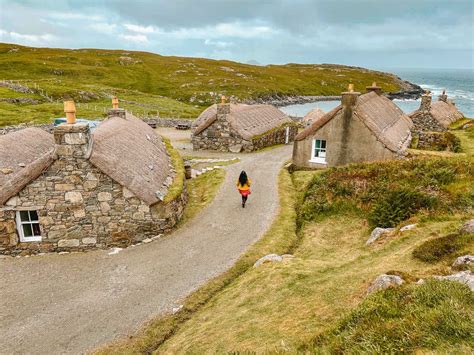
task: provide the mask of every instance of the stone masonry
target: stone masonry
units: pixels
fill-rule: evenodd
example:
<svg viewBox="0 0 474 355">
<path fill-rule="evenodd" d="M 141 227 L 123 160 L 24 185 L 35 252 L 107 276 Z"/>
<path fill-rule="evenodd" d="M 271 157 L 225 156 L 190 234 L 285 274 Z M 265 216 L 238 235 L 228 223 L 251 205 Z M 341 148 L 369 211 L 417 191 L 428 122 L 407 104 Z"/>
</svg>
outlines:
<svg viewBox="0 0 474 355">
<path fill-rule="evenodd" d="M 56 159 L 42 175 L 30 183 L 0 209 L 0 253 L 13 255 L 47 251 L 80 250 L 113 246 L 126 246 L 152 236 L 169 231 L 181 217 L 187 198 L 186 189 L 174 200 L 166 204 L 161 202 L 148 206 L 125 187 L 116 182 L 90 163 L 87 158 L 90 153 L 91 141 L 87 125 L 59 125 L 54 132 L 56 144 Z M 42 242 L 20 242 L 16 229 L 15 211 L 34 210 L 38 212 L 42 238 Z"/>
</svg>

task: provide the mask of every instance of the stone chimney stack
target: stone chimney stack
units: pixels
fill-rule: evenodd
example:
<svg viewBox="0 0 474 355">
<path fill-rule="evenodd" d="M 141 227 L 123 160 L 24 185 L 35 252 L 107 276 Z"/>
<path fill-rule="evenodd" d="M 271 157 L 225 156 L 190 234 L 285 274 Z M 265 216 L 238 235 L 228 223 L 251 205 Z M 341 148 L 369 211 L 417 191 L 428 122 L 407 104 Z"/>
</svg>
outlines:
<svg viewBox="0 0 474 355">
<path fill-rule="evenodd" d="M 427 89 L 424 94 L 423 94 L 421 98 L 421 102 L 419 110 L 422 111 L 429 112 L 430 110 L 432 98 L 430 93 Z"/>
<path fill-rule="evenodd" d="M 119 108 L 119 100 L 115 95 L 112 99 L 112 109 L 109 110 L 108 113 L 107 117 L 109 118 L 113 117 L 117 117 L 117 116 L 124 119 L 126 118 L 126 113 L 125 109 L 123 109 Z"/>
<path fill-rule="evenodd" d="M 439 94 L 438 100 L 439 98 L 439 102 L 440 101 L 448 102 L 448 96 L 446 94 L 445 88 L 440 96 Z"/>
<path fill-rule="evenodd" d="M 352 109 L 355 105 L 357 101 L 357 99 L 360 94 L 360 92 L 354 92 L 354 88 L 353 84 L 349 84 L 347 92 L 343 92 L 341 102 L 344 109 L 344 110 L 349 109 L 352 111 Z"/>
<path fill-rule="evenodd" d="M 373 82 L 371 86 L 367 86 L 366 88 L 366 92 L 374 92 L 378 95 L 380 95 L 382 94 L 382 90 L 380 86 L 379 88 L 376 83 L 377 82 Z"/>
<path fill-rule="evenodd" d="M 82 158 L 86 159 L 89 157 L 91 145 L 91 136 L 89 126 L 87 123 L 77 123 L 75 119 L 75 113 L 76 111 L 74 101 L 66 101 L 64 104 L 66 116 L 69 123 L 61 124 L 55 127 L 53 132 L 56 145 L 56 154 L 59 159 L 73 159 Z"/>
<path fill-rule="evenodd" d="M 221 103 L 217 104 L 217 120 L 221 121 L 225 121 L 226 117 L 226 115 L 230 113 L 230 104 L 228 103 L 226 103 L 226 99 L 225 96 L 221 96 Z"/>
</svg>

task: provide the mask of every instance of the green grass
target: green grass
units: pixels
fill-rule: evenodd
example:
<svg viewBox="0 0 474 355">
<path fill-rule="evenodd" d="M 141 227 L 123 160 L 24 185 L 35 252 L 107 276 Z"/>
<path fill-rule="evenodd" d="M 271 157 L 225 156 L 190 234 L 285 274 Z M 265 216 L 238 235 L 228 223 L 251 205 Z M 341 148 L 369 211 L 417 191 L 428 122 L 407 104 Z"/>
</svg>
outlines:
<svg viewBox="0 0 474 355">
<path fill-rule="evenodd" d="M 184 163 L 179 153 L 171 144 L 169 140 L 163 137 L 163 140 L 170 155 L 171 163 L 176 172 L 176 175 L 172 183 L 169 187 L 168 192 L 165 197 L 163 201 L 166 204 L 174 200 L 182 194 L 184 188 L 185 182 L 185 174 Z"/>
<path fill-rule="evenodd" d="M 186 298 L 183 303 L 183 308 L 180 312 L 155 319 L 150 322 L 136 334 L 128 339 L 120 341 L 98 350 L 94 353 L 101 354 L 111 354 L 122 353 L 126 354 L 147 353 L 154 351 L 168 339 L 178 332 L 183 325 L 209 304 L 213 303 L 214 296 L 224 290 L 248 270 L 252 267 L 256 260 L 269 253 L 275 253 L 283 254 L 291 250 L 297 242 L 297 237 L 295 231 L 296 215 L 295 208 L 296 196 L 288 171 L 284 170 L 279 174 L 279 187 L 280 209 L 272 225 L 265 235 L 247 250 L 228 271 L 211 280 Z"/>
<path fill-rule="evenodd" d="M 33 89 L 35 84 L 55 100 L 73 99 L 78 102 L 96 104 L 103 103 L 110 107 L 108 95 L 117 95 L 119 98 L 150 105 L 146 108 L 135 105 L 129 106 L 134 112 L 139 111 L 146 115 L 158 111 L 162 117 L 196 117 L 201 110 L 208 105 L 217 101 L 222 94 L 239 99 L 266 97 L 274 95 L 338 95 L 347 88 L 348 83 L 355 83 L 355 90 L 363 90 L 375 80 L 386 92 L 399 91 L 405 84 L 392 75 L 360 68 L 323 64 L 297 64 L 256 66 L 228 61 L 197 58 L 168 57 L 150 53 L 119 50 L 82 49 L 76 50 L 26 47 L 12 44 L 0 44 L 0 79 L 17 80 Z M 34 108 L 27 108 L 26 116 L 22 114 L 23 106 L 13 107 L 0 103 L 0 125 L 33 121 L 44 122 L 61 114 L 62 110 L 59 105 L 52 105 L 44 103 L 42 115 L 34 115 Z M 102 116 L 100 110 L 92 113 L 78 111 L 78 116 L 93 118 Z M 9 97 L 20 97 L 20 93 L 12 92 Z M 8 52 L 13 48 L 19 48 L 17 52 Z"/>
<path fill-rule="evenodd" d="M 183 224 L 190 220 L 195 216 L 206 206 L 213 200 L 218 191 L 220 186 L 224 180 L 226 172 L 224 169 L 217 169 L 201 175 L 189 181 L 187 185 L 188 193 L 188 201 L 186 205 L 182 219 L 180 220 L 180 224 Z"/>
<path fill-rule="evenodd" d="M 462 128 L 466 123 L 471 122 L 472 122 L 472 119 L 470 118 L 464 118 L 456 121 L 449 125 L 449 129 L 453 130 L 457 130 Z"/>
<path fill-rule="evenodd" d="M 412 353 L 420 350 L 427 352 L 434 350 L 441 353 L 469 353 L 474 347 L 474 331 L 472 322 L 474 318 L 474 294 L 467 286 L 449 281 L 439 281 L 429 280 L 422 285 L 411 285 L 382 291 L 370 296 L 358 307 L 342 320 L 335 329 L 317 338 L 312 347 L 305 350 L 316 349 L 322 352 L 343 354 L 344 353 Z"/>
<path fill-rule="evenodd" d="M 460 130 L 452 131 L 453 135 L 454 134 L 460 139 L 461 143 L 461 151 L 466 154 L 472 156 L 474 156 L 474 125 L 472 125 L 464 130 Z"/>
<path fill-rule="evenodd" d="M 417 247 L 413 252 L 414 257 L 424 262 L 431 263 L 437 263 L 441 261 L 446 261 L 451 262 L 459 256 L 469 254 L 474 252 L 474 236 L 467 234 L 454 233 L 441 237 L 429 240 Z"/>
</svg>

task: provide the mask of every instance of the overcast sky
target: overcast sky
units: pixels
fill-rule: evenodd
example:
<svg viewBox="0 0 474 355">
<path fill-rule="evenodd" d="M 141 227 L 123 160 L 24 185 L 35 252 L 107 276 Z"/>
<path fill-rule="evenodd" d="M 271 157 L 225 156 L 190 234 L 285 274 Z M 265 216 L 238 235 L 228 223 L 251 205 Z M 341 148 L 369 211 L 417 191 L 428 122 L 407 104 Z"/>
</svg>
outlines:
<svg viewBox="0 0 474 355">
<path fill-rule="evenodd" d="M 474 0 L 425 0 L 254 0 L 144 0 L 140 1 L 122 0 L 36 0 L 0 0 L 0 41 L 33 46 L 72 48 L 96 48 L 141 50 L 167 55 L 203 57 L 234 60 L 242 62 L 257 61 L 264 64 L 293 62 L 306 63 L 338 63 L 377 68 L 431 67 L 448 68 L 473 68 L 474 26 Z"/>
</svg>

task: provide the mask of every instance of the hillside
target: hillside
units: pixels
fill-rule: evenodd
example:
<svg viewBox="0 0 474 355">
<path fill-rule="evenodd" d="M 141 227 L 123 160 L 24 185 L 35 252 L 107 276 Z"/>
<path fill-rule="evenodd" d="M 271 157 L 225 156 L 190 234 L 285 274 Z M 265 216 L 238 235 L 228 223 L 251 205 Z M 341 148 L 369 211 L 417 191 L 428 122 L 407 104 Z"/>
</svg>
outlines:
<svg viewBox="0 0 474 355">
<path fill-rule="evenodd" d="M 83 117 L 101 117 L 109 102 L 110 95 L 117 94 L 123 101 L 126 108 L 142 115 L 155 115 L 159 112 L 162 117 L 196 117 L 205 106 L 215 102 L 222 93 L 237 100 L 292 96 L 337 95 L 347 88 L 348 83 L 355 83 L 355 90 L 361 90 L 375 81 L 387 92 L 409 91 L 416 88 L 393 75 L 361 68 L 326 64 L 293 64 L 258 66 L 222 60 L 166 56 L 149 53 L 117 50 L 83 49 L 74 50 L 26 47 L 12 44 L 0 44 L 0 80 L 14 80 L 13 84 L 0 86 L 0 126 L 30 121 L 44 122 L 62 113 L 61 101 L 69 97 L 88 106 L 83 106 L 78 114 Z"/>
</svg>

